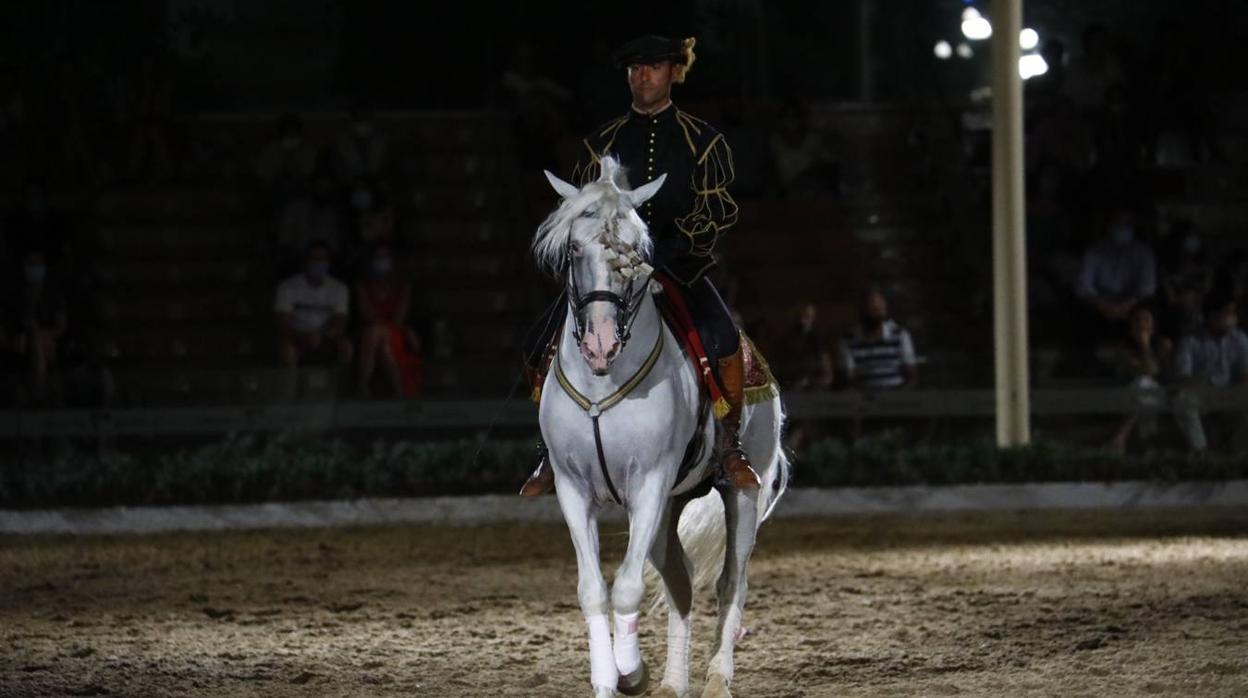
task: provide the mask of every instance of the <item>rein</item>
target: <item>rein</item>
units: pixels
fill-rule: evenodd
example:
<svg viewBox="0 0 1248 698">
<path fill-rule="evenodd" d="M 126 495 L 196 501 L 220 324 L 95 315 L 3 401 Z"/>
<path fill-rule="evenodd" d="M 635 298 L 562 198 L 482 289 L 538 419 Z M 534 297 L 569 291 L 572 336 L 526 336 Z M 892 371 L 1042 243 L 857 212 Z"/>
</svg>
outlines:
<svg viewBox="0 0 1248 698">
<path fill-rule="evenodd" d="M 592 420 L 596 448 L 600 469 L 612 497 L 617 504 L 623 504 L 609 474 L 603 449 L 599 421 L 601 414 L 624 400 L 649 375 L 661 356 L 663 347 L 663 327 L 660 325 L 655 344 L 649 355 L 633 376 L 609 396 L 596 402 L 589 399 L 575 388 L 562 369 L 557 352 L 554 361 L 554 372 L 557 381 L 566 394 L 583 410 L 589 415 Z"/>
</svg>

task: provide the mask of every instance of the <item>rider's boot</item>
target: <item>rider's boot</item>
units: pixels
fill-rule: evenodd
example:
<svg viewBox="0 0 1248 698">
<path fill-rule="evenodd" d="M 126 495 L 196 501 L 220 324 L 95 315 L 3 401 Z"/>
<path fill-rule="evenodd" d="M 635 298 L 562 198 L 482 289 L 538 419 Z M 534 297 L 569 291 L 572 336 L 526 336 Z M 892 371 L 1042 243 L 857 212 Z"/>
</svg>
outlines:
<svg viewBox="0 0 1248 698">
<path fill-rule="evenodd" d="M 539 441 L 538 448 L 540 459 L 537 467 L 523 485 L 519 493 L 523 497 L 535 497 L 554 490 L 554 474 L 549 462 L 548 452 L 543 442 Z"/>
<path fill-rule="evenodd" d="M 728 411 L 720 419 L 722 427 L 717 451 L 721 457 L 718 482 L 736 489 L 757 489 L 761 483 L 759 476 L 751 465 L 741 446 L 739 433 L 744 399 L 744 363 L 742 347 L 729 357 L 720 359 L 718 366 L 725 399 L 728 404 Z"/>
</svg>

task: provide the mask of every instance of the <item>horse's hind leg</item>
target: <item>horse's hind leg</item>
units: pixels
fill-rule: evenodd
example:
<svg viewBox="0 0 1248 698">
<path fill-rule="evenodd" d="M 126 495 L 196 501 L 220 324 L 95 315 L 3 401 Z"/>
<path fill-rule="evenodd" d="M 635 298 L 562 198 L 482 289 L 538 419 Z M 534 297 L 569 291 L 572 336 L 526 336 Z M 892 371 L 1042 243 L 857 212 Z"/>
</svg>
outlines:
<svg viewBox="0 0 1248 698">
<path fill-rule="evenodd" d="M 591 682 L 596 698 L 607 698 L 614 696 L 618 675 L 612 649 L 612 642 L 608 617 L 608 589 L 600 568 L 599 543 L 596 514 L 586 496 L 572 482 L 557 488 L 557 497 L 572 539 L 578 562 L 578 597 L 588 627 L 591 669 Z"/>
<path fill-rule="evenodd" d="M 755 543 L 758 511 L 757 492 L 721 488 L 719 491 L 724 503 L 727 540 L 723 570 L 717 584 L 717 594 L 719 617 L 703 698 L 728 698 L 730 694 L 728 688 L 734 677 L 734 647 L 742 627 L 742 617 L 748 585 L 747 578 L 747 565 Z"/>
<path fill-rule="evenodd" d="M 663 578 L 668 606 L 668 628 L 667 655 L 662 686 L 655 698 L 681 698 L 687 694 L 689 669 L 688 664 L 690 643 L 692 598 L 691 563 L 681 544 L 678 531 L 680 516 L 689 499 L 682 496 L 671 501 L 667 514 L 663 518 L 650 553 L 650 560 Z"/>
</svg>

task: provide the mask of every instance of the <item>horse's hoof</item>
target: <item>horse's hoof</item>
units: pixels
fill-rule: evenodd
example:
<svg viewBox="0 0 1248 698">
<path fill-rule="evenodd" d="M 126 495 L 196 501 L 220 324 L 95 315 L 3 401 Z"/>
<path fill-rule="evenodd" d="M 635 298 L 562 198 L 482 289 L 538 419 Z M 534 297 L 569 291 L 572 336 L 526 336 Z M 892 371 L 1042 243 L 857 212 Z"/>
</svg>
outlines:
<svg viewBox="0 0 1248 698">
<path fill-rule="evenodd" d="M 670 687 L 666 686 L 661 686 L 652 696 L 652 698 L 685 698 L 685 694 L 678 693 Z"/>
<path fill-rule="evenodd" d="M 731 698 L 727 680 L 722 675 L 716 674 L 712 674 L 708 679 L 701 698 Z"/>
<path fill-rule="evenodd" d="M 617 691 L 626 696 L 638 696 L 643 694 L 648 688 L 650 679 L 647 665 L 643 659 L 639 668 L 630 674 L 620 676 L 617 683 Z"/>
</svg>

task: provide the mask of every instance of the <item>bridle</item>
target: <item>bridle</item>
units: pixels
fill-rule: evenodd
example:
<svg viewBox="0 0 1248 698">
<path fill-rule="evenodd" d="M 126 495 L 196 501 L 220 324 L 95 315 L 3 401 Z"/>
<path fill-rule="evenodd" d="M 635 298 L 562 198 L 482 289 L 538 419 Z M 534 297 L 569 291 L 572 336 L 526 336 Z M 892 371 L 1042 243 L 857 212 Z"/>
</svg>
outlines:
<svg viewBox="0 0 1248 698">
<path fill-rule="evenodd" d="M 582 311 L 591 303 L 599 301 L 609 302 L 616 307 L 617 315 L 615 333 L 622 349 L 631 337 L 631 331 L 648 287 L 653 268 L 645 262 L 631 245 L 615 241 L 613 233 L 614 221 L 608 221 L 597 239 L 614 255 L 607 260 L 613 271 L 625 277 L 627 282 L 622 294 L 609 290 L 594 290 L 582 295 L 576 281 L 576 275 L 573 271 L 573 246 L 569 244 L 566 254 L 567 298 L 574 319 L 573 335 L 579 345 L 583 341 L 586 329 Z"/>
</svg>

